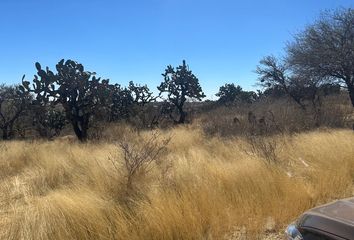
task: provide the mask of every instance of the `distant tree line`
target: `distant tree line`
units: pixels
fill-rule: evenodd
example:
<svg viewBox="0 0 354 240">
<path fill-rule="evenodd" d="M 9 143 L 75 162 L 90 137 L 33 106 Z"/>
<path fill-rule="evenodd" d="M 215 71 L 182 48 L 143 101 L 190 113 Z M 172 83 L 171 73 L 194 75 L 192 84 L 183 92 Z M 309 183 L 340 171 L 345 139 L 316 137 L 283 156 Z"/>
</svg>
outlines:
<svg viewBox="0 0 354 240">
<path fill-rule="evenodd" d="M 144 125 L 150 127 L 158 123 L 162 118 L 169 119 L 176 124 L 186 123 L 188 114 L 185 104 L 190 100 L 201 101 L 205 96 L 198 79 L 183 59 L 182 65 L 175 67 L 169 65 L 162 74 L 162 82 L 156 89 L 160 92 L 156 97 L 147 85 L 140 85 L 131 81 L 128 86 L 124 87 L 118 84 L 112 84 L 109 80 L 97 77 L 95 72 L 87 71 L 83 65 L 72 60 L 61 60 L 56 66 L 56 71 L 52 71 L 47 67 L 43 69 L 40 63 L 35 64 L 37 72 L 32 81 L 27 81 L 24 75 L 21 84 L 13 86 L 0 85 L 0 127 L 4 141 L 13 138 L 15 132 L 20 136 L 24 136 L 27 130 L 35 131 L 42 137 L 51 138 L 58 136 L 67 123 L 71 124 L 73 130 L 80 141 L 85 142 L 88 138 L 88 131 L 94 122 L 113 122 L 126 120 L 139 115 Z M 221 105 L 240 104 L 250 104 L 268 97 L 290 97 L 303 111 L 310 107 L 315 109 L 315 118 L 320 114 L 321 99 L 326 95 L 339 93 L 343 89 L 347 91 L 354 108 L 354 10 L 350 8 L 326 12 L 314 23 L 295 36 L 294 40 L 287 45 L 285 57 L 281 59 L 271 56 L 267 56 L 262 59 L 255 72 L 259 75 L 258 84 L 262 87 L 262 91 L 246 91 L 234 83 L 227 83 L 221 87 L 216 95 L 219 99 L 216 103 Z M 153 114 L 152 118 L 146 119 L 146 114 Z"/>
</svg>

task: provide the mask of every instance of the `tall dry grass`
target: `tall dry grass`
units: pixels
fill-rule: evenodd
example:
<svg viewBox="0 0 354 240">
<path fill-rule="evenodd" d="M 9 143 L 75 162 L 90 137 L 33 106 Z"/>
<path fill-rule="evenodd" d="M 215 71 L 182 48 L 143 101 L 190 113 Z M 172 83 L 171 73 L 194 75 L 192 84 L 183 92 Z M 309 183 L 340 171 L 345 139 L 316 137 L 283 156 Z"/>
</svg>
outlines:
<svg viewBox="0 0 354 240">
<path fill-rule="evenodd" d="M 277 142 L 276 152 L 277 162 L 272 164 L 254 151 L 247 140 L 242 138 L 224 139 L 207 137 L 199 130 L 188 128 L 178 128 L 161 133 L 172 138 L 167 153 L 146 172 L 142 173 L 136 177 L 134 190 L 126 188 L 126 173 L 123 163 L 123 157 L 118 147 L 111 143 L 89 143 L 85 145 L 63 141 L 45 142 L 27 142 L 15 141 L 2 144 L 0 150 L 0 239 L 7 239 L 228 239 L 241 228 L 246 233 L 249 239 L 256 239 L 267 230 L 279 230 L 305 210 L 319 204 L 335 199 L 353 195 L 354 165 L 354 132 L 347 130 L 324 130 L 289 136 L 273 136 L 271 140 Z M 148 138 L 147 132 L 135 137 Z"/>
</svg>

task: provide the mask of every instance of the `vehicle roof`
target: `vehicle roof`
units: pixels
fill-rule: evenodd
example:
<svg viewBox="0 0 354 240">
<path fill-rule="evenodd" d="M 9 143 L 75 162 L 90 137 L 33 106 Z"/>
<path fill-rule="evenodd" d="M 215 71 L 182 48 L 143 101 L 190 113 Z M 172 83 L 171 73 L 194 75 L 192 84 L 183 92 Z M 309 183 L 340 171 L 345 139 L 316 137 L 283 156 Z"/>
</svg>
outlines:
<svg viewBox="0 0 354 240">
<path fill-rule="evenodd" d="M 354 239 L 354 198 L 347 198 L 314 208 L 304 213 L 301 217 L 298 222 L 299 227 L 317 229 L 347 239 Z"/>
</svg>

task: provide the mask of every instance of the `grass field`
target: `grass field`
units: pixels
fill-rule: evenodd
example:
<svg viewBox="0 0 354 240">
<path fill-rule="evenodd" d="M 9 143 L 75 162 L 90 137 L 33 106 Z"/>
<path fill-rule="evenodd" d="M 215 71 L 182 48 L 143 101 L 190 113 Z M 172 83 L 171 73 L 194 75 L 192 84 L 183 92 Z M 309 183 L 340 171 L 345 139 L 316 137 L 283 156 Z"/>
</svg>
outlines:
<svg viewBox="0 0 354 240">
<path fill-rule="evenodd" d="M 118 146 L 111 142 L 79 144 L 64 140 L 47 142 L 33 142 L 15 141 L 3 143 L 0 148 L 0 239 L 204 239 L 228 239 L 242 228 L 250 239 L 257 239 L 267 231 L 279 231 L 305 210 L 318 204 L 353 195 L 354 165 L 354 132 L 349 130 L 321 130 L 289 136 L 281 135 L 262 139 L 262 142 L 253 143 L 245 138 L 224 139 L 206 136 L 196 128 L 183 127 L 162 132 L 162 136 L 170 136 L 171 140 L 162 156 L 147 169 L 136 174 L 132 186 L 127 188 L 126 171 L 121 150 Z M 145 132 L 140 135 L 129 136 L 139 141 L 149 138 L 149 133 Z M 267 159 L 267 154 L 274 154 L 272 160 Z"/>
</svg>

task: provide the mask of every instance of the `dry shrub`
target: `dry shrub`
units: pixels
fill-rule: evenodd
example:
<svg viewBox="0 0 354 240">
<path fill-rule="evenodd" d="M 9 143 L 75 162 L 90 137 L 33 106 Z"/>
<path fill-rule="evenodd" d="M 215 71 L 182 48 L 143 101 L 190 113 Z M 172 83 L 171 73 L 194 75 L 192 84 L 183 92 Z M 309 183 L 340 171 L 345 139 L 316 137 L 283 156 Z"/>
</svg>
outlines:
<svg viewBox="0 0 354 240">
<path fill-rule="evenodd" d="M 158 163 L 167 150 L 167 146 L 171 139 L 170 137 L 166 138 L 162 138 L 160 133 L 157 131 L 151 131 L 149 135 L 145 138 L 138 133 L 134 131 L 129 134 L 124 136 L 122 140 L 118 144 L 118 145 L 123 153 L 124 164 L 127 175 L 127 188 L 132 190 L 134 178 L 137 178 L 137 175 L 145 174 L 147 172 L 151 169 L 153 163 Z M 119 161 L 112 159 L 112 161 L 116 169 L 120 168 L 117 166 Z"/>
<path fill-rule="evenodd" d="M 347 95 L 343 96 L 339 95 L 340 96 L 330 96 L 325 99 L 320 110 L 321 112 L 319 121 L 321 126 L 333 128 L 351 128 L 354 120 L 349 117 L 354 115 L 354 110 L 350 103 Z"/>
<path fill-rule="evenodd" d="M 201 114 L 195 122 L 195 124 L 200 126 L 206 134 L 214 136 L 216 135 L 224 137 L 227 137 L 241 135 L 245 133 L 249 127 L 249 124 L 247 118 L 247 110 L 240 108 L 236 106 L 220 106 L 209 111 Z"/>
<path fill-rule="evenodd" d="M 336 95 L 323 98 L 319 109 L 315 109 L 311 104 L 308 104 L 306 110 L 302 109 L 292 101 L 286 98 L 276 99 L 269 98 L 252 104 L 238 104 L 226 106 L 213 107 L 208 111 L 204 109 L 204 112 L 200 114 L 197 121 L 197 125 L 201 126 L 205 133 L 209 135 L 227 137 L 239 136 L 252 134 L 271 135 L 282 133 L 297 133 L 305 131 L 313 130 L 320 127 L 335 128 L 352 128 L 354 111 L 348 99 L 348 95 Z M 250 121 L 249 116 L 250 112 L 254 115 L 254 120 Z"/>
<path fill-rule="evenodd" d="M 112 143 L 121 141 L 123 137 L 129 135 L 131 132 L 136 130 L 135 128 L 131 126 L 124 122 L 119 122 L 121 123 L 104 123 L 104 129 L 98 134 L 100 135 L 99 139 L 100 141 L 98 142 L 108 142 Z"/>
<path fill-rule="evenodd" d="M 246 140 L 249 145 L 249 146 L 245 151 L 252 154 L 257 156 L 262 159 L 264 159 L 267 164 L 277 163 L 278 162 L 278 158 L 277 151 L 278 144 L 275 138 L 262 136 L 252 135 L 248 135 L 247 137 L 246 135 Z"/>
</svg>

